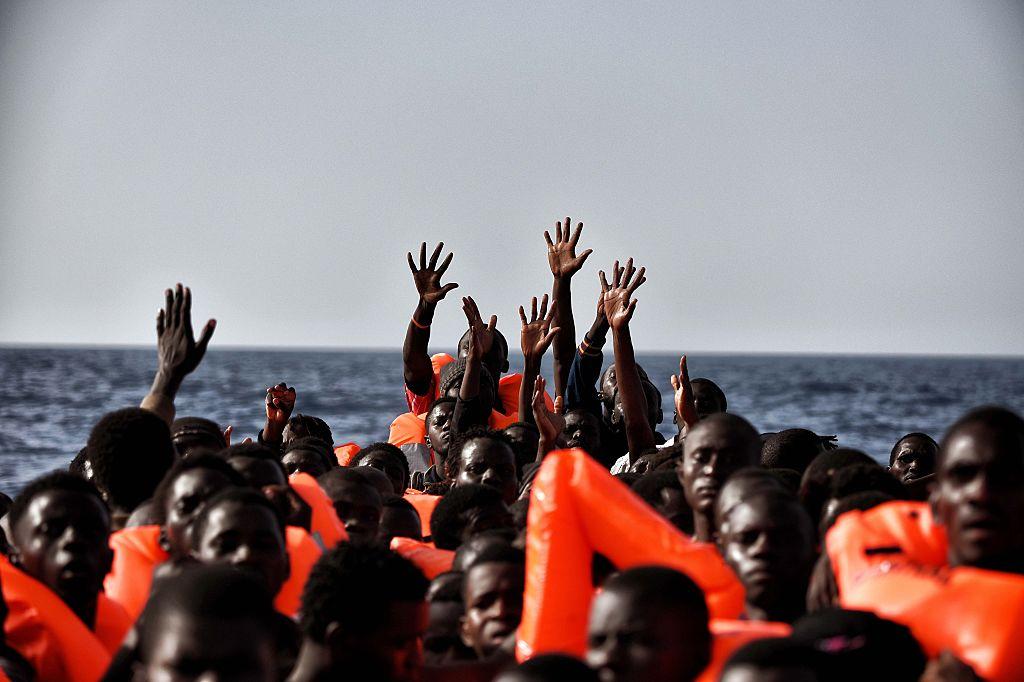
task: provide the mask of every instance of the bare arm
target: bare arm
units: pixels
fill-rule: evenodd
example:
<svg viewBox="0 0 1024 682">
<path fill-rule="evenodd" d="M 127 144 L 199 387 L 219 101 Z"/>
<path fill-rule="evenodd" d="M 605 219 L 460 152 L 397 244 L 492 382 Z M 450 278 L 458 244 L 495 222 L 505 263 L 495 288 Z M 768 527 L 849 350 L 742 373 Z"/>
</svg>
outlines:
<svg viewBox="0 0 1024 682">
<path fill-rule="evenodd" d="M 281 446 L 283 430 L 287 423 L 294 408 L 296 397 L 295 387 L 289 387 L 283 382 L 275 386 L 268 388 L 265 403 L 266 418 L 262 433 L 262 442 L 267 445 L 274 446 Z"/>
<path fill-rule="evenodd" d="M 631 298 L 634 291 L 645 282 L 645 268 L 635 272 L 631 258 L 622 270 L 615 264 L 612 286 L 607 283 L 604 273 L 600 273 L 606 317 L 611 327 L 615 354 L 616 381 L 625 423 L 630 465 L 645 451 L 656 445 L 653 431 L 648 421 L 646 400 L 637 369 L 629 327 L 629 323 L 638 301 Z"/>
<path fill-rule="evenodd" d="M 205 325 L 198 340 L 194 338 L 191 320 L 191 290 L 178 283 L 174 290 L 165 290 L 165 307 L 159 311 L 157 318 L 158 356 L 158 369 L 149 393 L 144 397 L 140 406 L 157 414 L 169 425 L 173 422 L 175 415 L 174 399 L 184 378 L 198 366 L 204 355 L 217 323 L 211 318 Z"/>
<path fill-rule="evenodd" d="M 546 383 L 542 376 L 536 376 L 532 398 L 532 414 L 539 431 L 538 453 L 536 461 L 540 463 L 549 451 L 564 446 L 563 430 L 565 426 L 565 421 L 561 411 L 563 402 L 561 397 L 555 398 L 555 413 L 548 411 L 544 399 Z"/>
<path fill-rule="evenodd" d="M 481 406 L 478 401 L 480 385 L 480 374 L 482 370 L 482 361 L 494 343 L 497 316 L 491 315 L 488 325 L 484 325 L 477 305 L 471 297 L 463 297 L 463 307 L 471 332 L 463 377 L 453 414 L 451 432 L 453 439 L 456 434 L 465 432 L 469 426 L 482 420 L 486 425 L 488 414 L 479 414 Z"/>
<path fill-rule="evenodd" d="M 686 356 L 682 355 L 680 361 L 680 375 L 671 375 L 670 382 L 675 393 L 674 400 L 677 425 L 679 429 L 679 434 L 685 437 L 689 430 L 697 423 L 698 419 L 693 397 L 686 361 Z"/>
<path fill-rule="evenodd" d="M 575 327 L 571 301 L 571 277 L 581 269 L 593 249 L 588 249 L 576 257 L 575 250 L 584 225 L 580 221 L 570 237 L 571 219 L 567 216 L 564 223 L 556 222 L 556 241 L 553 242 L 549 233 L 545 231 L 544 235 L 547 243 L 549 266 L 553 276 L 552 296 L 553 309 L 557 311 L 554 323 L 559 332 L 555 337 L 553 352 L 554 386 L 556 396 L 564 395 L 570 366 L 576 349 Z"/>
<path fill-rule="evenodd" d="M 552 327 L 558 305 L 553 303 L 550 313 L 548 313 L 548 297 L 545 293 L 542 300 L 538 317 L 537 297 L 532 297 L 531 316 L 528 321 L 523 306 L 519 308 L 522 324 L 521 337 L 521 348 L 525 361 L 524 371 L 519 393 L 519 420 L 532 424 L 534 420 L 532 409 L 533 388 L 540 371 L 543 356 L 559 331 L 558 327 Z"/>
<path fill-rule="evenodd" d="M 441 285 L 440 280 L 450 264 L 454 254 L 450 252 L 438 267 L 437 262 L 443 247 L 443 242 L 439 243 L 433 252 L 428 262 L 426 255 L 426 243 L 422 242 L 419 257 L 419 268 L 417 268 L 411 252 L 407 253 L 408 262 L 420 297 L 409 323 L 403 349 L 403 367 L 406 386 L 417 395 L 425 395 L 429 389 L 433 375 L 433 370 L 428 352 L 430 328 L 437 303 L 444 298 L 447 293 L 457 287 L 456 283 Z"/>
</svg>

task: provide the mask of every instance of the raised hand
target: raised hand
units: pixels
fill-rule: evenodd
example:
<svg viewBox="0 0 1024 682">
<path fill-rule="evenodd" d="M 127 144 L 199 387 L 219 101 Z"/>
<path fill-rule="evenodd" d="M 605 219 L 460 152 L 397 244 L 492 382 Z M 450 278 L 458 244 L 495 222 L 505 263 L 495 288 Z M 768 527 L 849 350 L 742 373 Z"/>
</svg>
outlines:
<svg viewBox="0 0 1024 682">
<path fill-rule="evenodd" d="M 191 319 L 191 290 L 178 282 L 174 290 L 169 289 L 165 290 L 165 307 L 159 311 L 157 318 L 158 356 L 158 374 L 168 381 L 176 391 L 182 380 L 198 366 L 204 355 L 217 323 L 214 319 L 208 320 L 202 331 L 198 342 L 194 337 Z"/>
<path fill-rule="evenodd" d="M 549 266 L 553 275 L 557 279 L 567 279 L 580 270 L 588 257 L 592 253 L 592 249 L 588 249 L 576 257 L 575 250 L 583 228 L 584 223 L 580 222 L 570 236 L 571 219 L 566 217 L 564 225 L 560 222 L 555 222 L 556 239 L 553 243 L 549 231 L 544 232 L 545 239 L 547 244 Z"/>
<path fill-rule="evenodd" d="M 627 262 L 625 267 L 621 268 L 617 260 L 613 265 L 613 280 L 610 285 L 603 270 L 599 272 L 602 291 L 602 302 L 609 325 L 614 329 L 620 329 L 628 325 L 637 304 L 637 300 L 631 298 L 635 290 L 645 282 L 645 267 L 636 272 L 633 266 L 633 261 L 631 257 Z"/>
<path fill-rule="evenodd" d="M 445 297 L 447 293 L 458 287 L 458 283 L 450 283 L 442 285 L 440 281 L 452 261 L 453 253 L 449 253 L 438 267 L 437 262 L 445 243 L 440 242 L 435 248 L 428 262 L 426 255 L 427 243 L 422 242 L 419 257 L 419 268 L 417 268 L 411 252 L 407 252 L 408 263 L 413 275 L 414 281 L 421 300 L 425 304 L 432 306 Z"/>
<path fill-rule="evenodd" d="M 474 361 L 481 361 L 490 350 L 494 342 L 497 318 L 495 314 L 491 316 L 488 324 L 484 325 L 477 305 L 472 297 L 463 297 L 463 310 L 466 316 L 471 332 L 468 355 Z"/>
<path fill-rule="evenodd" d="M 680 431 L 685 434 L 699 420 L 696 410 L 686 362 L 686 356 L 682 355 L 679 366 L 680 370 L 679 375 L 671 375 L 670 381 L 675 393 L 675 408 Z"/>
<path fill-rule="evenodd" d="M 284 426 L 288 421 L 294 408 L 296 397 L 295 387 L 288 387 L 286 383 L 282 382 L 272 387 L 268 387 L 265 401 L 267 422 L 279 425 L 282 430 Z"/>
<path fill-rule="evenodd" d="M 535 381 L 531 405 L 533 416 L 540 434 L 539 457 L 543 457 L 543 454 L 559 446 L 563 439 L 562 435 L 566 422 L 560 412 L 562 402 L 559 396 L 555 401 L 556 412 L 552 413 L 546 407 L 545 398 L 546 382 L 542 376 L 537 376 Z"/>
<path fill-rule="evenodd" d="M 519 310 L 522 322 L 521 339 L 521 347 L 523 354 L 527 361 L 538 360 L 544 355 L 558 331 L 558 327 L 551 327 L 555 314 L 556 303 L 552 303 L 550 312 L 548 312 L 548 295 L 544 293 L 538 315 L 537 297 L 532 297 L 531 315 L 528 321 L 524 308 L 520 305 Z"/>
</svg>

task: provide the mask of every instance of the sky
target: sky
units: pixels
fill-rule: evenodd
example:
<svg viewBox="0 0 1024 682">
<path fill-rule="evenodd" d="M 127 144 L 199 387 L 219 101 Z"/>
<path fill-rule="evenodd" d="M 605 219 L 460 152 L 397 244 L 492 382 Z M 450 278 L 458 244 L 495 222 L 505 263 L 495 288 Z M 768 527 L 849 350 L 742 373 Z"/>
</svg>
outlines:
<svg viewBox="0 0 1024 682">
<path fill-rule="evenodd" d="M 446 280 L 460 285 L 438 308 L 431 339 L 439 349 L 451 349 L 466 326 L 459 295 L 472 295 L 516 344 L 519 305 L 551 288 L 542 232 L 564 215 L 586 223 L 580 245 L 595 252 L 572 284 L 578 332 L 587 329 L 595 311 L 599 270 L 631 255 L 648 270 L 632 326 L 637 349 L 653 351 L 1024 354 L 1024 3 L 995 1 L 510 3 L 308 2 L 93 2 L 10 0 L 0 4 L 0 344 L 151 344 L 163 289 L 180 280 L 193 288 L 195 317 L 219 320 L 213 343 L 224 346 L 400 347 L 416 298 L 405 252 L 441 240 L 456 254 Z"/>
</svg>

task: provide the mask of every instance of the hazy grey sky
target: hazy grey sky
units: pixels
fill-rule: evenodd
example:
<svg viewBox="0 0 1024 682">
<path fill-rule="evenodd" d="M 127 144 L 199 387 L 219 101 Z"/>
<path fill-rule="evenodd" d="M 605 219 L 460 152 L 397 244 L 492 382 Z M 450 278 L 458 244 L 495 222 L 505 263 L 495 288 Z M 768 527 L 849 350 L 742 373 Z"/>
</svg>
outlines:
<svg viewBox="0 0 1024 682">
<path fill-rule="evenodd" d="M 0 343 L 150 343 L 163 288 L 179 279 L 194 288 L 196 315 L 218 317 L 215 345 L 399 346 L 416 297 L 404 255 L 422 241 L 443 240 L 456 251 L 449 278 L 462 286 L 440 306 L 433 334 L 439 348 L 452 347 L 465 325 L 457 295 L 470 294 L 516 338 L 516 306 L 550 287 L 542 231 L 567 213 L 586 222 L 582 246 L 596 250 L 575 284 L 577 327 L 588 327 L 596 298 L 598 268 L 630 255 L 649 268 L 633 327 L 638 348 L 654 350 L 1024 353 L 1024 2 L 821 2 L 589 3 L 92 2 L 8 1 L 0 5 Z"/>
</svg>

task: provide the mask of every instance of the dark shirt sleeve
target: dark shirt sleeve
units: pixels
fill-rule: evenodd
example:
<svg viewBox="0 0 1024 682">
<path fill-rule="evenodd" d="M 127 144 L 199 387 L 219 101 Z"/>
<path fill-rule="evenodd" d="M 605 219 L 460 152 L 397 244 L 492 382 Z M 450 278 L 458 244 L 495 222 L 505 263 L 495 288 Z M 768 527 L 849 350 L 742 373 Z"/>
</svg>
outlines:
<svg viewBox="0 0 1024 682">
<path fill-rule="evenodd" d="M 602 408 L 597 389 L 603 363 L 603 354 L 601 348 L 605 340 L 598 344 L 590 342 L 589 336 L 586 336 L 574 355 L 570 368 L 566 386 L 566 410 L 577 409 L 587 410 L 600 419 L 602 415 Z"/>
<path fill-rule="evenodd" d="M 485 413 L 483 403 L 478 396 L 468 400 L 463 400 L 460 396 L 456 401 L 452 416 L 450 437 L 453 442 L 459 435 L 464 433 L 472 427 L 478 425 L 487 425 L 491 414 Z"/>
</svg>

